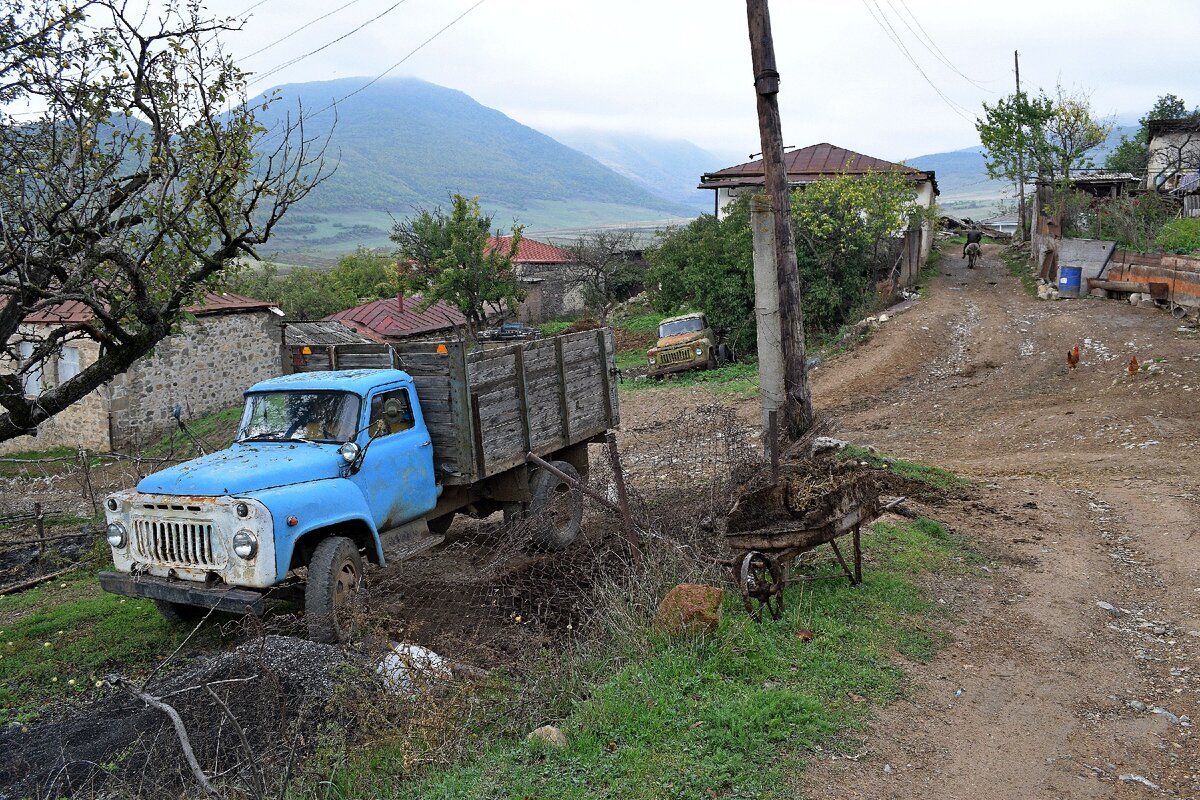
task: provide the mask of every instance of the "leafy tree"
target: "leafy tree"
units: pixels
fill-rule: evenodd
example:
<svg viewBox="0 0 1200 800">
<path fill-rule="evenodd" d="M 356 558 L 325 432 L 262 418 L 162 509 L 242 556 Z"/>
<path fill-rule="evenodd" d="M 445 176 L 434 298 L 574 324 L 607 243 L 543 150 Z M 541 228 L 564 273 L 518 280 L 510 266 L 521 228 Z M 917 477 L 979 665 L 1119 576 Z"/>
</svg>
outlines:
<svg viewBox="0 0 1200 800">
<path fill-rule="evenodd" d="M 449 214 L 440 207 L 431 210 L 421 209 L 412 217 L 396 223 L 390 238 L 399 246 L 401 284 L 407 289 L 422 293 L 422 306 L 427 308 L 439 299 L 456 306 L 466 317 L 472 332 L 477 331 L 490 309 L 513 311 L 523 296 L 512 260 L 516 255 L 522 231 L 521 226 L 512 226 L 509 246 L 503 249 L 488 245 L 494 215 L 482 213 L 478 197 L 468 198 L 455 193 Z"/>
<path fill-rule="evenodd" d="M 1149 123 L 1156 120 L 1184 118 L 1190 116 L 1200 116 L 1200 108 L 1189 112 L 1184 101 L 1172 93 L 1158 97 L 1153 107 L 1139 120 L 1139 128 L 1132 139 L 1123 134 L 1117 147 L 1106 157 L 1105 167 L 1112 170 L 1141 174 L 1147 170 L 1149 139 Z"/>
<path fill-rule="evenodd" d="M 1091 168 L 1094 164 L 1088 153 L 1103 144 L 1112 129 L 1111 124 L 1098 122 L 1093 116 L 1089 101 L 1083 94 L 1071 95 L 1065 94 L 1060 86 L 1057 93 L 1057 99 L 1052 102 L 1053 113 L 1047 121 L 1044 130 L 1044 149 L 1038 151 L 1036 162 L 1039 173 L 1051 179 L 1069 179 L 1072 170 Z"/>
<path fill-rule="evenodd" d="M 41 110 L 32 117 L 6 115 L 0 123 L 0 341 L 14 370 L 0 376 L 0 442 L 28 432 L 126 369 L 179 326 L 188 305 L 219 284 L 236 258 L 264 243 L 285 213 L 323 179 L 322 162 L 298 120 L 266 133 L 254 121 L 266 104 L 245 104 L 245 74 L 214 44 L 220 31 L 236 27 L 236 21 L 211 19 L 199 4 L 169 4 L 155 15 L 133 14 L 118 0 L 0 0 L 0 99 L 11 109 L 28 106 Z M 101 357 L 75 376 L 33 398 L 25 396 L 21 379 L 68 343 L 84 337 L 102 343 Z M 20 324 L 29 315 L 69 300 L 86 305 L 91 317 L 38 335 Z M 22 360 L 19 345 L 32 343 L 32 354 Z"/>
<path fill-rule="evenodd" d="M 902 175 L 888 173 L 863 176 L 843 176 L 816 182 L 793 192 L 792 205 L 805 325 L 810 333 L 837 330 L 873 295 L 878 268 L 891 265 L 882 260 L 899 233 L 923 212 L 916 204 L 916 187 Z M 684 308 L 701 308 L 718 334 L 746 353 L 754 349 L 756 338 L 749 198 L 743 196 L 730 207 L 724 220 L 706 214 L 684 227 L 665 232 L 645 255 L 652 266 L 646 282 L 656 287 L 653 300 L 660 311 L 669 312 Z"/>
<path fill-rule="evenodd" d="M 606 322 L 608 315 L 614 306 L 629 297 L 643 285 L 646 268 L 645 263 L 631 255 L 637 247 L 633 232 L 627 229 L 602 229 L 585 234 L 563 249 L 571 256 L 571 263 L 567 270 L 571 281 L 582 288 L 585 304 L 597 313 L 602 324 Z"/>
</svg>

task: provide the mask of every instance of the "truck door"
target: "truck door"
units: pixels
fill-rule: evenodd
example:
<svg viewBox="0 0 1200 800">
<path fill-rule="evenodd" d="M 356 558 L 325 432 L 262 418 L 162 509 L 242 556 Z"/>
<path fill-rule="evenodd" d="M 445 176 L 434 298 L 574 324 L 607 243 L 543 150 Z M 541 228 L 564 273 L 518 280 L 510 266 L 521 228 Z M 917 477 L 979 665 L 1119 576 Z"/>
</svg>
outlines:
<svg viewBox="0 0 1200 800">
<path fill-rule="evenodd" d="M 436 505 L 437 489 L 434 476 L 432 448 L 429 433 L 419 414 L 419 405 L 412 403 L 415 395 L 407 385 L 375 391 L 368 399 L 368 428 L 364 435 L 369 438 L 363 444 L 366 448 L 359 471 L 351 478 L 363 492 L 377 528 L 381 532 L 424 515 Z"/>
</svg>

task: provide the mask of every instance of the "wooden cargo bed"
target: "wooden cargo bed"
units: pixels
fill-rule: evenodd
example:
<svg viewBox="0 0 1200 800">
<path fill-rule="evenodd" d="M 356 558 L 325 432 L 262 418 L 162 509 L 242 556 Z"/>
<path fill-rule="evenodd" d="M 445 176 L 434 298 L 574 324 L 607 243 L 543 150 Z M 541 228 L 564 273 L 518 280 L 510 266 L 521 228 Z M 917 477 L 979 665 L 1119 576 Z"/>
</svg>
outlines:
<svg viewBox="0 0 1200 800">
<path fill-rule="evenodd" d="M 535 340 L 503 344 L 476 344 L 435 340 L 387 344 L 343 344 L 308 348 L 290 347 L 292 371 L 368 368 L 398 368 L 412 375 L 431 438 L 439 481 L 446 484 L 470 484 L 524 463 L 529 450 L 543 456 L 598 436 L 619 425 L 619 409 L 615 375 L 615 340 L 608 328 Z"/>
</svg>

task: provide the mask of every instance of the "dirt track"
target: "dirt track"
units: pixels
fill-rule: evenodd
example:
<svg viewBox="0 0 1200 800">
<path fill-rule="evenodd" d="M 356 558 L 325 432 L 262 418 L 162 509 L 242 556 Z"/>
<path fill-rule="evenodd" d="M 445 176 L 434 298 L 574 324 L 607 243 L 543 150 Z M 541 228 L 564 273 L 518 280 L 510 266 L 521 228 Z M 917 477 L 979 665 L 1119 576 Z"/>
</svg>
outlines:
<svg viewBox="0 0 1200 800">
<path fill-rule="evenodd" d="M 868 344 L 814 372 L 813 394 L 819 408 L 833 417 L 837 435 L 910 459 L 945 466 L 978 481 L 978 499 L 946 511 L 942 521 L 974 541 L 996 562 L 987 577 L 935 585 L 939 598 L 954 609 L 953 643 L 929 665 L 913 665 L 911 697 L 882 712 L 866 734 L 866 752 L 857 761 L 817 754 L 801 784 L 811 798 L 987 798 L 1200 797 L 1200 749 L 1193 725 L 1200 723 L 1200 462 L 1200 339 L 1163 312 L 1110 301 L 1041 302 L 1025 294 L 990 249 L 980 269 L 970 271 L 948 257 L 927 301 L 883 325 Z M 1077 342 L 1083 351 L 1080 367 L 1069 374 L 1065 354 Z M 1134 352 L 1145 369 L 1131 379 L 1125 369 Z"/>
</svg>

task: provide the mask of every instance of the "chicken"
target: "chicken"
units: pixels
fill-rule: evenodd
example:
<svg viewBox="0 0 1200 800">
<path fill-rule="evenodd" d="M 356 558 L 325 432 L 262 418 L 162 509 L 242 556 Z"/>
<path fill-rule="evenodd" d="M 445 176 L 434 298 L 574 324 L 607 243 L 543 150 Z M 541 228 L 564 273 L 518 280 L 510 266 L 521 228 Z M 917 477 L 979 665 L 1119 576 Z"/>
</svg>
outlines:
<svg viewBox="0 0 1200 800">
<path fill-rule="evenodd" d="M 1128 372 L 1131 377 L 1136 375 L 1140 368 L 1136 355 L 1133 355 L 1128 365 Z"/>
<path fill-rule="evenodd" d="M 1069 369 L 1074 370 L 1077 366 L 1080 360 L 1080 348 L 1077 343 L 1067 354 L 1067 362 Z"/>
</svg>

